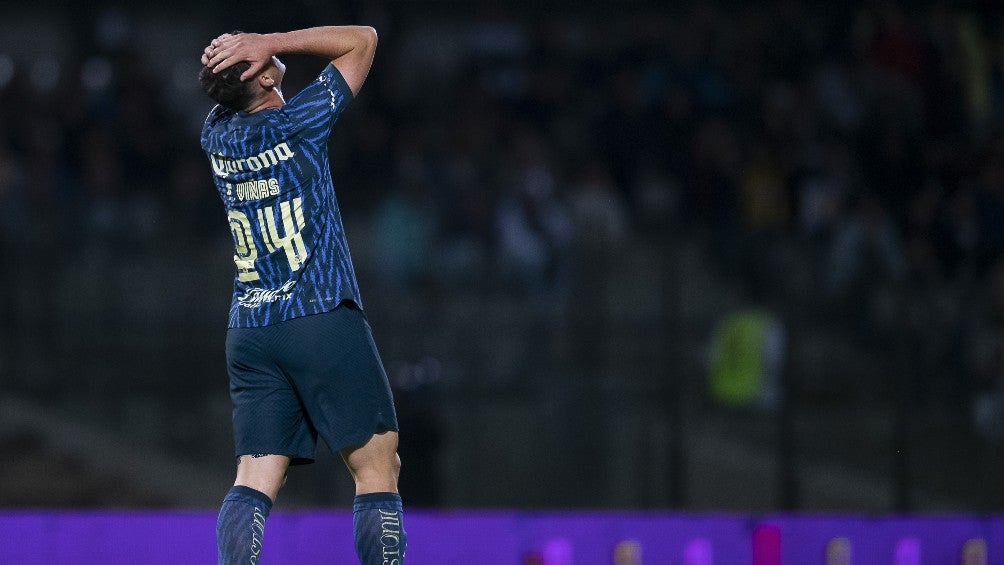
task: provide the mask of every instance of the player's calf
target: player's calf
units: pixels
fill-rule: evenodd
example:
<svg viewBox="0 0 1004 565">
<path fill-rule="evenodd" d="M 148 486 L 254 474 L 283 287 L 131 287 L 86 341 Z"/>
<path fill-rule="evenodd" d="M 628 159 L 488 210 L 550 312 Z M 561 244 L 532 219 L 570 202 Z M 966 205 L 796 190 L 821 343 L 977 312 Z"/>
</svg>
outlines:
<svg viewBox="0 0 1004 565">
<path fill-rule="evenodd" d="M 342 455 L 356 483 L 356 495 L 353 506 L 353 525 L 356 550 L 362 565 L 403 565 L 406 546 L 406 534 L 403 524 L 403 507 L 401 498 L 397 491 L 397 484 L 401 463 L 397 452 L 398 436 L 396 431 L 373 435 L 363 446 L 343 451 Z"/>
<path fill-rule="evenodd" d="M 285 482 L 286 474 L 290 461 L 289 457 L 277 455 L 256 454 L 240 456 L 235 484 L 228 492 L 221 506 L 217 526 L 218 561 L 221 565 L 238 564 L 257 564 L 262 548 L 265 524 L 278 491 Z"/>
</svg>

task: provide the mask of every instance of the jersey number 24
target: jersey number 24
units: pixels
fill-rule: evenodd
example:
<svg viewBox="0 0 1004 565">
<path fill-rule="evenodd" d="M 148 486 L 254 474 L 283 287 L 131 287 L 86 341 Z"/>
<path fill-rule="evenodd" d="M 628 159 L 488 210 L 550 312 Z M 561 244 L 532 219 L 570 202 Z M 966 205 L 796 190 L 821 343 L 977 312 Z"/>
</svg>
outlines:
<svg viewBox="0 0 1004 565">
<path fill-rule="evenodd" d="M 277 207 L 270 206 L 256 209 L 257 227 L 267 253 L 272 254 L 279 250 L 283 250 L 292 272 L 300 269 L 307 257 L 307 253 L 301 232 L 305 225 L 303 215 L 301 198 L 295 198 L 291 201 L 280 202 Z M 239 281 L 244 282 L 259 280 L 260 276 L 254 265 L 260 253 L 253 236 L 251 218 L 239 210 L 229 210 L 228 214 L 229 222 L 235 245 L 234 261 L 237 267 Z"/>
</svg>

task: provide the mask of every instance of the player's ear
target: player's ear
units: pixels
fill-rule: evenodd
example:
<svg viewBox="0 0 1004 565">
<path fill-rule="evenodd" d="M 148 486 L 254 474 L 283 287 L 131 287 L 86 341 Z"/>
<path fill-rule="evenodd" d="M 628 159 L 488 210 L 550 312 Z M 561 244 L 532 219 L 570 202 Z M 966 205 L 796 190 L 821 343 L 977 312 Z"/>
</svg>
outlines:
<svg viewBox="0 0 1004 565">
<path fill-rule="evenodd" d="M 265 90 L 270 91 L 274 89 L 276 85 L 275 79 L 272 75 L 273 73 L 265 72 L 258 75 L 257 80 L 260 86 Z"/>
</svg>

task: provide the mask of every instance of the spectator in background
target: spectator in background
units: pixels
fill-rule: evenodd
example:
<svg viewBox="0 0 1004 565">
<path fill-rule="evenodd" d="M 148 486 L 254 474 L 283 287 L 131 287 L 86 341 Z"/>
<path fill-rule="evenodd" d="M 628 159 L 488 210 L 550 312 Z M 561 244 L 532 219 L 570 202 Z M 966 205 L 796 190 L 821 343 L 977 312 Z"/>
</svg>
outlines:
<svg viewBox="0 0 1004 565">
<path fill-rule="evenodd" d="M 110 240 L 120 241 L 124 239 L 118 231 L 124 229 L 127 216 L 125 208 L 125 176 L 123 155 L 116 148 L 113 134 L 106 128 L 99 125 L 94 125 L 87 129 L 79 139 L 79 148 L 82 185 L 86 195 L 87 212 L 83 219 L 85 231 L 92 237 L 98 247 L 107 247 Z"/>
<path fill-rule="evenodd" d="M 656 156 L 650 156 L 640 161 L 635 185 L 631 192 L 634 196 L 633 216 L 636 220 L 639 232 L 656 238 L 679 230 L 679 216 L 680 182 Z"/>
<path fill-rule="evenodd" d="M 494 197 L 489 190 L 470 179 L 466 179 L 459 184 L 455 195 L 456 199 L 451 208 L 448 228 L 445 220 L 440 221 L 438 237 L 441 242 L 439 251 L 436 256 L 438 281 L 451 288 L 483 288 L 482 284 L 488 279 L 495 250 L 494 244 L 495 234 L 493 215 L 495 211 L 494 204 Z"/>
<path fill-rule="evenodd" d="M 487 284 L 491 277 L 497 232 L 494 215 L 498 197 L 494 169 L 486 165 L 496 150 L 490 122 L 490 111 L 474 102 L 481 97 L 476 94 L 468 102 L 467 114 L 457 121 L 446 142 L 443 154 L 435 167 L 430 167 L 433 191 L 432 198 L 436 205 L 438 222 L 437 282 L 451 289 L 490 288 Z M 422 143 L 425 153 L 431 152 L 427 144 Z"/>
<path fill-rule="evenodd" d="M 721 406 L 769 412 L 777 410 L 784 393 L 782 386 L 782 374 L 786 360 L 786 335 L 784 323 L 771 310 L 752 304 L 728 313 L 718 322 L 711 336 L 709 351 L 708 393 L 712 401 Z"/>
<path fill-rule="evenodd" d="M 737 243 L 740 221 L 738 190 L 738 178 L 742 165 L 740 146 L 734 124 L 720 118 L 709 118 L 698 124 L 694 132 L 690 148 L 688 173 L 684 177 L 686 217 L 695 224 L 693 228 L 709 231 L 711 250 L 721 271 L 728 275 L 734 274 L 741 258 L 737 254 Z"/>
<path fill-rule="evenodd" d="M 989 146 L 980 171 L 976 196 L 976 207 L 980 229 L 979 244 L 980 255 L 978 266 L 981 273 L 987 273 L 1004 254 L 1004 138 L 994 139 Z"/>
<path fill-rule="evenodd" d="M 823 243 L 828 242 L 833 236 L 842 217 L 846 212 L 846 203 L 850 194 L 859 181 L 860 173 L 856 170 L 856 165 L 847 142 L 835 141 L 820 143 L 819 154 L 815 162 L 809 164 L 798 185 L 796 192 L 796 200 L 799 206 L 798 213 L 798 221 L 802 236 L 814 242 Z"/>
<path fill-rule="evenodd" d="M 577 172 L 577 177 L 569 191 L 569 207 L 572 233 L 576 256 L 580 258 L 580 266 L 601 264 L 606 265 L 620 254 L 627 243 L 631 234 L 628 207 L 621 190 L 615 185 L 609 169 L 600 158 L 586 160 Z"/>
<path fill-rule="evenodd" d="M 22 237 L 27 219 L 24 207 L 24 197 L 19 160 L 12 154 L 4 131 L 0 125 L 0 241 L 10 241 Z"/>
<path fill-rule="evenodd" d="M 977 380 L 977 389 L 971 406 L 972 423 L 977 433 L 986 440 L 998 441 L 1004 438 L 1004 259 L 999 259 L 991 272 L 986 289 L 986 297 L 991 307 L 989 311 L 981 314 L 986 317 L 986 323 L 981 325 L 971 345 L 971 364 Z"/>
<path fill-rule="evenodd" d="M 226 230 L 220 230 L 219 221 L 218 198 L 213 193 L 205 174 L 205 156 L 200 152 L 189 149 L 177 152 L 177 158 L 169 169 L 168 187 L 165 208 L 172 219 L 173 225 L 179 228 L 172 230 L 172 236 L 175 240 L 187 238 L 194 240 L 189 244 L 194 245 L 201 241 L 211 240 L 214 235 L 225 237 Z"/>
<path fill-rule="evenodd" d="M 867 193 L 860 196 L 852 207 L 851 212 L 837 228 L 828 257 L 827 270 L 827 287 L 833 295 L 842 296 L 853 294 L 856 288 L 862 286 L 869 287 L 876 282 L 893 282 L 899 280 L 905 271 L 905 263 L 899 237 L 892 221 L 880 200 L 873 195 Z"/>
<path fill-rule="evenodd" d="M 513 161 L 507 187 L 497 208 L 495 220 L 500 276 L 507 285 L 521 293 L 536 294 L 554 289 L 561 278 L 562 263 L 570 235 L 568 212 L 557 196 L 555 173 L 545 156 L 546 149 L 536 131 L 525 130 L 516 141 L 514 149 L 509 158 Z"/>
<path fill-rule="evenodd" d="M 373 224 L 376 252 L 379 259 L 377 266 L 383 283 L 398 288 L 418 288 L 429 281 L 430 270 L 434 263 L 433 253 L 438 225 L 422 154 L 413 144 L 400 144 L 395 163 L 396 172 L 394 186 L 384 197 L 375 212 Z"/>
<path fill-rule="evenodd" d="M 906 263 L 899 233 L 881 201 L 874 195 L 866 193 L 861 195 L 838 227 L 827 252 L 825 267 L 825 289 L 838 306 L 838 311 L 845 317 L 859 337 L 866 340 L 876 337 L 884 320 L 878 318 L 880 311 L 888 313 L 888 309 L 879 309 L 878 299 L 891 296 L 886 291 L 903 279 L 906 271 Z"/>
<path fill-rule="evenodd" d="M 779 235 L 788 227 L 790 216 L 790 197 L 788 191 L 788 173 L 778 158 L 763 145 L 756 145 L 746 163 L 740 179 L 739 192 L 744 231 L 750 235 Z"/>
<path fill-rule="evenodd" d="M 617 189 L 607 165 L 599 158 L 586 160 L 580 167 L 569 190 L 569 200 L 571 244 L 569 251 L 571 264 L 569 280 L 572 304 L 568 312 L 571 324 L 578 330 L 580 358 L 590 366 L 588 370 L 597 372 L 602 360 L 603 339 L 612 315 L 611 298 L 624 291 L 615 282 L 633 234 L 630 229 L 628 207 L 621 192 Z"/>
<path fill-rule="evenodd" d="M 910 277 L 915 284 L 938 283 L 947 275 L 947 264 L 954 262 L 951 256 L 952 252 L 946 227 L 942 221 L 942 194 L 941 187 L 931 180 L 912 196 L 907 211 L 907 224 L 905 230 L 905 254 Z"/>
<path fill-rule="evenodd" d="M 754 284 L 764 285 L 775 276 L 776 268 L 773 259 L 778 251 L 780 242 L 787 233 L 791 217 L 791 201 L 788 159 L 779 156 L 764 145 L 757 145 L 751 151 L 739 180 L 739 203 L 741 215 L 741 238 L 736 242 L 741 254 L 739 259 L 741 271 Z"/>
<path fill-rule="evenodd" d="M 949 265 L 960 279 L 975 270 L 979 253 L 980 231 L 980 220 L 976 196 L 972 187 L 965 186 L 960 188 L 951 196 L 946 213 L 946 220 L 951 240 L 951 247 L 957 255 L 956 262 Z"/>
</svg>

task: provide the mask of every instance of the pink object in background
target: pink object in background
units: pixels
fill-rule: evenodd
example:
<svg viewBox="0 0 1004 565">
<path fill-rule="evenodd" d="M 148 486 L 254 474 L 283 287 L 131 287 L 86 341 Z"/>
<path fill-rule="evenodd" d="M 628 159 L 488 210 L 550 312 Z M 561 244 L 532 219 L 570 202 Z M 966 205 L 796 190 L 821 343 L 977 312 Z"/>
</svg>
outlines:
<svg viewBox="0 0 1004 565">
<path fill-rule="evenodd" d="M 752 538 L 753 558 L 752 565 L 781 565 L 781 531 L 778 526 L 771 524 L 762 524 L 757 526 L 754 530 Z"/>
</svg>

